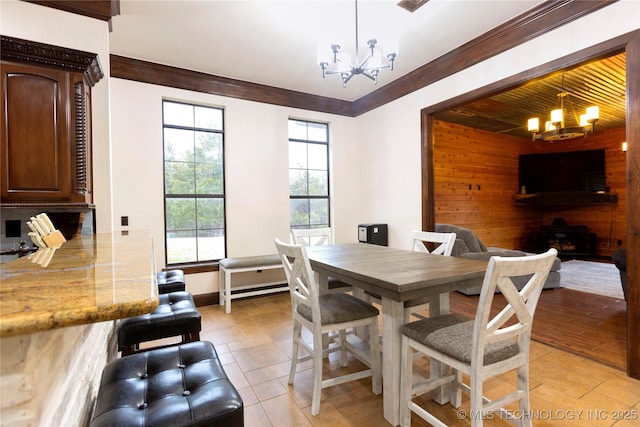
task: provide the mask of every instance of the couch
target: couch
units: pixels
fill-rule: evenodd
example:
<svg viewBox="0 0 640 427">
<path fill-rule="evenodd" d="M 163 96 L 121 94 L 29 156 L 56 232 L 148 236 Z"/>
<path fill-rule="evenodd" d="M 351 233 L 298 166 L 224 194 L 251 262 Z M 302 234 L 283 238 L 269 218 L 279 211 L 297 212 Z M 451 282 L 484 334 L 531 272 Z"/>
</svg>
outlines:
<svg viewBox="0 0 640 427">
<path fill-rule="evenodd" d="M 533 254 L 517 250 L 513 250 L 494 247 L 487 247 L 472 230 L 455 225 L 438 223 L 435 227 L 435 232 L 452 232 L 456 233 L 456 239 L 451 255 L 475 260 L 488 261 L 491 256 L 524 256 Z M 560 280 L 561 260 L 557 257 L 553 264 L 550 272 L 543 289 L 555 289 L 559 284 Z M 460 292 L 466 295 L 479 295 L 481 289 L 483 278 L 465 280 L 461 288 Z M 521 280 L 515 281 L 516 287 L 520 290 L 526 283 L 529 277 L 522 277 Z"/>
<path fill-rule="evenodd" d="M 617 249 L 612 255 L 612 259 L 615 265 L 618 269 L 620 274 L 621 282 L 622 287 L 625 300 L 627 299 L 627 268 L 626 264 L 627 258 L 627 249 Z"/>
</svg>

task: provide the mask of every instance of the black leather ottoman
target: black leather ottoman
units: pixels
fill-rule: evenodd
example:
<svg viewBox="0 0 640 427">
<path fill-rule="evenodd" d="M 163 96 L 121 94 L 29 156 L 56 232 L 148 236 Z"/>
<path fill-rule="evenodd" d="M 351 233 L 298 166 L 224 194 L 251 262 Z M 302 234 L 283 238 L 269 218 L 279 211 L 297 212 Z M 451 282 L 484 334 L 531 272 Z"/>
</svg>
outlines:
<svg viewBox="0 0 640 427">
<path fill-rule="evenodd" d="M 237 390 L 229 380 L 219 360 L 213 345 L 209 342 L 202 341 L 154 350 L 117 359 L 110 363 L 104 368 L 96 405 L 90 427 L 117 426 L 223 426 L 227 427 L 243 426 L 243 402 Z"/>
<path fill-rule="evenodd" d="M 123 319 L 117 325 L 118 349 L 125 356 L 139 351 L 139 343 L 182 335 L 182 343 L 198 341 L 201 328 L 201 316 L 195 305 L 191 294 L 187 292 L 174 292 L 159 295 L 159 306 L 149 314 Z"/>
<path fill-rule="evenodd" d="M 159 294 L 171 293 L 172 292 L 185 291 L 185 278 L 183 270 L 175 269 L 176 270 L 163 271 L 157 272 L 157 282 L 158 286 Z"/>
</svg>

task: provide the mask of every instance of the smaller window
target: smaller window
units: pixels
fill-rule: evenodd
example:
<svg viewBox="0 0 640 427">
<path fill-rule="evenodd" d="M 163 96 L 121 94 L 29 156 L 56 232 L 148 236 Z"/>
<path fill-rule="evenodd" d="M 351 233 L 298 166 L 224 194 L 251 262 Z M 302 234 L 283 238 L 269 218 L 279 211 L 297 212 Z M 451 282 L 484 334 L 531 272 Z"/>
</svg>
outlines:
<svg viewBox="0 0 640 427">
<path fill-rule="evenodd" d="M 326 227 L 330 226 L 329 209 L 330 205 L 329 194 L 329 181 L 328 124 L 289 119 L 289 176 L 290 198 L 290 223 L 292 228 L 307 228 Z"/>
</svg>

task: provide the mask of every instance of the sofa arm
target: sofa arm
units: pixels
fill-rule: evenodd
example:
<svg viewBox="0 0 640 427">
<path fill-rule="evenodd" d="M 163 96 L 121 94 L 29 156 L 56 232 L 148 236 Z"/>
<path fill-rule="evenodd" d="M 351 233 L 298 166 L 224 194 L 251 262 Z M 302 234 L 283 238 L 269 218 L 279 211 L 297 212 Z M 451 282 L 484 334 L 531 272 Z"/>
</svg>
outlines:
<svg viewBox="0 0 640 427">
<path fill-rule="evenodd" d="M 462 255 L 470 253 L 470 251 L 467 245 L 463 239 L 457 238 L 456 237 L 452 251 L 451 256 L 462 256 Z"/>
</svg>

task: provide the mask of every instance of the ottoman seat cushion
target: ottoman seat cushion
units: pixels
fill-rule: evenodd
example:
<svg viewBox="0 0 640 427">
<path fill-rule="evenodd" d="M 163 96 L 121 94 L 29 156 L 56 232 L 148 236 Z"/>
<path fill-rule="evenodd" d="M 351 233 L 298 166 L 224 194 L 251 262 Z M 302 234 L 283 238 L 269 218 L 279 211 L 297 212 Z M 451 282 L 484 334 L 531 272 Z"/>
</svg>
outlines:
<svg viewBox="0 0 640 427">
<path fill-rule="evenodd" d="M 104 368 L 100 387 L 91 427 L 114 426 L 243 426 L 243 402 L 238 392 L 228 378 L 213 346 L 210 342 L 201 341 L 153 350 L 116 359 Z"/>
</svg>

